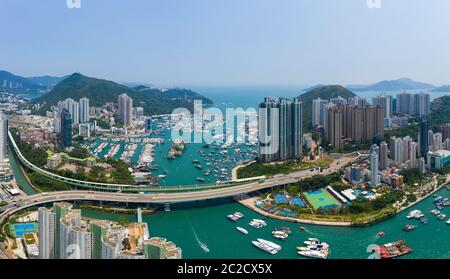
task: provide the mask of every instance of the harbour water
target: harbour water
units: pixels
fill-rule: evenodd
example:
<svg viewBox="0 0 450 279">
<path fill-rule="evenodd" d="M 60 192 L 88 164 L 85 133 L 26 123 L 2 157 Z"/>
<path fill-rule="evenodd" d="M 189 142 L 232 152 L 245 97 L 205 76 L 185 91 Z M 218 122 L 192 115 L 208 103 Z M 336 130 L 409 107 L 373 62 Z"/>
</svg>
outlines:
<svg viewBox="0 0 450 279">
<path fill-rule="evenodd" d="M 207 258 L 215 259 L 224 258 L 301 259 L 302 257 L 296 254 L 296 247 L 301 245 L 308 237 L 315 237 L 330 244 L 331 250 L 330 259 L 364 259 L 370 256 L 366 249 L 372 244 L 383 244 L 402 239 L 413 249 L 412 253 L 401 257 L 407 259 L 450 259 L 450 241 L 449 234 L 450 226 L 443 221 L 437 220 L 429 211 L 435 208 L 432 202 L 434 197 L 430 197 L 409 210 L 389 219 L 369 227 L 360 228 L 350 227 L 332 227 L 296 224 L 272 219 L 266 219 L 268 226 L 260 229 L 251 228 L 248 224 L 253 218 L 263 218 L 260 215 L 235 202 L 228 200 L 202 202 L 173 208 L 171 212 L 160 211 L 143 217 L 144 221 L 148 223 L 151 235 L 161 236 L 171 240 L 183 249 L 183 257 L 192 259 Z M 261 238 L 275 242 L 283 247 L 277 255 L 271 255 L 254 247 L 250 241 Z M 274 240 L 270 231 L 283 225 L 291 228 L 293 233 L 286 241 Z M 418 221 L 405 218 L 407 213 L 414 209 L 418 209 L 425 213 L 429 220 L 429 224 L 422 224 Z M 120 215 L 85 210 L 83 214 L 88 217 L 119 220 Z M 246 216 L 235 223 L 228 220 L 226 216 L 237 211 L 241 212 Z M 406 232 L 401 229 L 407 224 L 418 225 L 414 231 Z M 248 230 L 250 234 L 244 235 L 236 230 L 236 225 Z M 450 196 L 449 190 L 443 189 L 436 193 L 441 196 Z M 201 247 L 199 241 L 207 245 L 210 251 L 206 254 Z M 127 220 L 135 222 L 135 216 L 129 215 Z M 377 232 L 385 232 L 385 237 L 378 237 Z M 307 227 L 307 231 L 300 231 L 299 226 Z M 442 211 L 449 215 L 448 207 Z"/>
</svg>

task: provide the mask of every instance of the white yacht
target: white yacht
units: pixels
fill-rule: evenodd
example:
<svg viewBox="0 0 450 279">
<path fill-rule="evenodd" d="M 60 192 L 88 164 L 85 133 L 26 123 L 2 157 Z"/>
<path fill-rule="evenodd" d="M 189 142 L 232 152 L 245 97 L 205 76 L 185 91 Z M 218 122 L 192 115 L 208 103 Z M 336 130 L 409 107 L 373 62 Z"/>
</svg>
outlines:
<svg viewBox="0 0 450 279">
<path fill-rule="evenodd" d="M 280 251 L 282 247 L 281 246 L 274 243 L 273 242 L 262 239 L 256 239 L 260 242 L 273 248 L 278 251 Z"/>
<path fill-rule="evenodd" d="M 328 255 L 328 252 L 322 251 L 316 251 L 309 250 L 305 251 L 298 251 L 298 254 L 303 256 L 313 258 L 326 259 Z"/>
<path fill-rule="evenodd" d="M 278 252 L 276 249 L 258 241 L 252 241 L 252 244 L 260 249 L 265 251 L 274 255 L 275 254 Z"/>
</svg>

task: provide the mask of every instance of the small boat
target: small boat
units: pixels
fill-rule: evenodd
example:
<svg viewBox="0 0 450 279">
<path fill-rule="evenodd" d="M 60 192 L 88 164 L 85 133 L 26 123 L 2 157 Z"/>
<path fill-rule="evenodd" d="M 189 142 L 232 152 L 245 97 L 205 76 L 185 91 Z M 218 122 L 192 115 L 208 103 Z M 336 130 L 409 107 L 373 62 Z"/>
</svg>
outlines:
<svg viewBox="0 0 450 279">
<path fill-rule="evenodd" d="M 446 224 L 450 225 L 450 219 L 448 220 L 447 220 Z"/>
<path fill-rule="evenodd" d="M 272 231 L 272 234 L 274 237 L 275 238 L 283 240 L 287 239 L 289 236 L 286 232 L 280 231 Z"/>
<path fill-rule="evenodd" d="M 245 229 L 240 227 L 236 227 L 236 229 L 242 233 L 247 235 L 248 233 L 249 232 Z"/>
<path fill-rule="evenodd" d="M 444 220 L 447 216 L 445 214 L 441 214 L 437 216 L 437 219 L 440 220 Z"/>
<path fill-rule="evenodd" d="M 377 235 L 378 237 L 382 237 L 386 234 L 383 232 L 378 232 Z"/>
<path fill-rule="evenodd" d="M 198 177 L 195 179 L 199 182 L 205 182 L 206 181 L 205 178 Z"/>
<path fill-rule="evenodd" d="M 409 225 L 407 225 L 404 227 L 403 228 L 404 231 L 411 231 L 415 229 L 416 227 L 416 226 L 408 224 Z"/>
<path fill-rule="evenodd" d="M 302 226 L 298 228 L 301 229 L 299 230 L 306 231 L 306 228 Z"/>
<path fill-rule="evenodd" d="M 170 206 L 170 204 L 165 204 L 164 207 L 164 211 L 166 212 L 170 212 L 171 211 Z"/>
</svg>

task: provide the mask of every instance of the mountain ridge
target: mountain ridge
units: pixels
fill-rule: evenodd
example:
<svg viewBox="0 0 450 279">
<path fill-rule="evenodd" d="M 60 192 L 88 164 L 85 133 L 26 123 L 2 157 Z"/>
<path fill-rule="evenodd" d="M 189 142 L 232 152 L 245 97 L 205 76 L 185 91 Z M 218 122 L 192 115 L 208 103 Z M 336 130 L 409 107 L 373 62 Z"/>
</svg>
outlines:
<svg viewBox="0 0 450 279">
<path fill-rule="evenodd" d="M 52 90 L 33 100 L 33 103 L 42 105 L 38 112 L 43 114 L 59 101 L 69 98 L 77 100 L 83 97 L 89 98 L 91 106 L 99 106 L 103 105 L 107 102 L 117 102 L 118 96 L 124 93 L 129 95 L 133 100 L 133 106 L 143 106 L 145 114 L 163 114 L 170 113 L 174 108 L 183 107 L 193 110 L 193 99 L 199 99 L 206 104 L 210 104 L 213 102 L 207 98 L 188 89 L 168 89 L 164 90 L 145 87 L 138 90 L 117 83 L 112 81 L 85 76 L 79 73 L 74 73 L 57 84 Z"/>
</svg>

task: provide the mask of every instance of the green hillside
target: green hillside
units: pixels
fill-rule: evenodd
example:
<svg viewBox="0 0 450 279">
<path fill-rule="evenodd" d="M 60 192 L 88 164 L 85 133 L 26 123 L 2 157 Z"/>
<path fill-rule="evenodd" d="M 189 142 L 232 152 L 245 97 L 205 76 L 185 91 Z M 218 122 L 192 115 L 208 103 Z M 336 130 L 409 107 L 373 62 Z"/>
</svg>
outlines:
<svg viewBox="0 0 450 279">
<path fill-rule="evenodd" d="M 107 102 L 117 102 L 119 94 L 125 93 L 133 99 L 133 106 L 143 106 L 145 114 L 163 114 L 172 112 L 173 109 L 181 107 L 192 109 L 194 100 L 198 99 L 202 100 L 204 104 L 210 104 L 212 101 L 190 90 L 184 89 L 173 89 L 163 90 L 145 87 L 131 88 L 106 80 L 87 77 L 79 73 L 75 73 L 63 80 L 48 93 L 32 101 L 41 105 L 39 113 L 43 114 L 59 101 L 69 98 L 77 100 L 83 97 L 90 98 L 90 106 L 99 106 L 103 105 Z"/>
<path fill-rule="evenodd" d="M 312 128 L 312 100 L 319 98 L 326 100 L 333 98 L 341 97 L 346 99 L 357 96 L 352 92 L 344 87 L 339 85 L 329 85 L 327 86 L 322 86 L 311 90 L 299 96 L 300 99 L 303 103 L 303 122 L 304 132 L 309 132 Z"/>
</svg>

